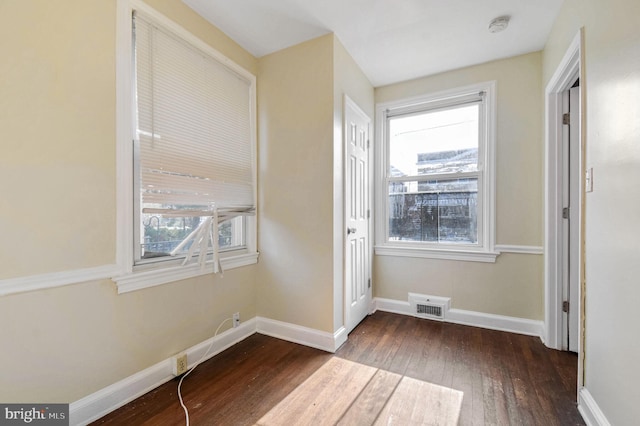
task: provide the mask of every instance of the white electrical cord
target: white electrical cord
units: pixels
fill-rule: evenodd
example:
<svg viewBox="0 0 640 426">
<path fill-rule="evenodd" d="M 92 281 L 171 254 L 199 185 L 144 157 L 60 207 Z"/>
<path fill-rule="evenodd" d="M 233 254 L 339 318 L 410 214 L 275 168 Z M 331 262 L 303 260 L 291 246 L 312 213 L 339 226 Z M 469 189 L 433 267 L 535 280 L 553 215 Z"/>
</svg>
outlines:
<svg viewBox="0 0 640 426">
<path fill-rule="evenodd" d="M 232 321 L 232 318 L 227 318 L 222 321 L 216 330 L 209 346 L 199 361 L 195 363 L 193 367 L 182 376 L 179 382 L 177 390 L 178 395 L 180 403 L 185 413 L 186 422 L 186 426 L 189 426 L 189 415 L 188 410 L 183 401 L 181 393 L 181 387 L 184 380 L 205 358 L 208 354 L 212 347 L 216 337 L 221 327 L 228 321 Z"/>
</svg>

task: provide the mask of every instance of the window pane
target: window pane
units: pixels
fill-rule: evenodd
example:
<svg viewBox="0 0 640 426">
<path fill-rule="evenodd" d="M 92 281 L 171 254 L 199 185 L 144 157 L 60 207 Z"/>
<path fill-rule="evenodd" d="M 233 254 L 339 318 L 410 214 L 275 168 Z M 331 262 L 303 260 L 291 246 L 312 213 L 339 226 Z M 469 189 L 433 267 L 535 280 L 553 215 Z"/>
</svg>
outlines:
<svg viewBox="0 0 640 426">
<path fill-rule="evenodd" d="M 142 213 L 142 240 L 139 254 L 141 259 L 147 259 L 167 256 L 192 232 L 207 218 L 188 216 L 184 217 L 166 216 L 159 214 L 148 214 Z M 238 217 L 222 223 L 218 226 L 218 243 L 221 250 L 229 250 L 243 247 L 245 244 L 242 231 L 243 225 L 243 217 Z M 186 254 L 192 243 L 190 240 L 176 255 Z M 196 253 L 200 252 L 196 248 Z"/>
<path fill-rule="evenodd" d="M 389 187 L 389 241 L 408 241 L 477 244 L 478 240 L 477 223 L 477 177 L 468 179 L 461 179 L 430 181 L 390 182 Z"/>
<path fill-rule="evenodd" d="M 394 177 L 449 173 L 472 172 L 478 170 L 479 112 L 479 104 L 472 104 L 450 109 L 430 111 L 414 115 L 396 117 L 389 119 L 389 154 L 390 176 Z"/>
</svg>

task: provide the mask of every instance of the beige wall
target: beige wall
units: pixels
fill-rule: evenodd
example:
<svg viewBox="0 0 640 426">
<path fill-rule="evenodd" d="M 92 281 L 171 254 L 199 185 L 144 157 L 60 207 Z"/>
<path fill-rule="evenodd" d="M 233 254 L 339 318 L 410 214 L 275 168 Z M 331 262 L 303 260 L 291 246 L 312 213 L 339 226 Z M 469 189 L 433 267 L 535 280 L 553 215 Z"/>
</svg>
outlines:
<svg viewBox="0 0 640 426">
<path fill-rule="evenodd" d="M 0 2 L 0 142 L 3 151 L 0 157 L 0 233 L 3 239 L 0 251 L 0 279 L 97 266 L 115 263 L 115 145 L 115 52 L 116 0 L 87 1 L 9 0 Z M 114 282 L 108 281 L 82 283 L 54 289 L 0 297 L 0 366 L 0 402 L 72 402 L 154 364 L 212 336 L 219 322 L 239 310 L 243 319 L 255 317 L 255 266 L 226 272 L 223 278 L 207 276 L 117 296 Z M 258 61 L 177 0 L 148 2 L 254 73 Z"/>
<path fill-rule="evenodd" d="M 261 253 L 257 286 L 258 315 L 329 332 L 333 331 L 333 59 L 333 35 L 327 35 L 260 58 L 258 66 L 259 174 L 259 249 Z"/>
<path fill-rule="evenodd" d="M 543 163 L 541 53 L 537 52 L 375 89 L 376 103 L 387 102 L 492 80 L 497 80 L 496 207 L 496 244 L 541 247 L 542 243 L 543 223 Z M 495 264 L 483 264 L 385 256 L 375 256 L 375 296 L 407 301 L 407 292 L 451 297 L 453 308 L 539 320 L 544 316 L 542 270 L 542 255 L 502 254 Z"/>
<path fill-rule="evenodd" d="M 258 278 L 258 313 L 262 316 L 329 332 L 337 331 L 344 323 L 343 300 L 343 151 L 342 140 L 343 96 L 347 94 L 372 116 L 374 105 L 373 87 L 336 37 L 329 34 L 259 59 L 258 87 L 260 135 L 259 178 L 260 184 L 259 248 L 261 255 Z"/>
<path fill-rule="evenodd" d="M 640 179 L 640 33 L 638 29 L 640 2 L 634 0 L 596 1 L 565 0 L 543 54 L 544 84 L 549 81 L 574 36 L 584 26 L 584 43 L 586 106 L 586 165 L 594 169 L 594 192 L 586 194 L 586 284 L 585 385 L 612 426 L 637 424 L 640 413 L 640 386 L 640 370 L 637 366 L 640 350 L 638 335 L 640 288 L 637 281 L 640 274 L 640 259 L 637 239 L 640 234 L 640 192 L 637 185 Z"/>
<path fill-rule="evenodd" d="M 497 259 L 496 263 L 468 262 L 388 256 L 376 256 L 374 273 L 375 281 L 375 296 L 397 300 L 408 301 L 408 292 L 438 296 L 451 297 L 452 308 L 528 319 L 543 320 L 544 315 L 543 260 L 541 255 L 530 255 L 503 253 Z"/>
<path fill-rule="evenodd" d="M 372 119 L 372 125 L 375 113 L 375 94 L 374 89 L 370 82 L 338 38 L 334 36 L 334 116 L 337 127 L 342 127 L 343 117 L 343 96 L 347 95 Z M 342 141 L 342 132 L 335 138 Z"/>
<path fill-rule="evenodd" d="M 249 267 L 225 272 L 224 278 L 205 276 L 121 295 L 116 294 L 115 286 L 111 281 L 91 282 L 0 298 L 0 320 L 4 324 L 0 331 L 1 342 L 0 362 L 7 366 L 0 374 L 0 400 L 4 402 L 72 402 L 125 378 L 211 337 L 220 322 L 237 311 L 241 312 L 241 318 L 248 319 L 255 316 L 255 267 Z"/>
<path fill-rule="evenodd" d="M 0 246 L 0 279 L 89 267 L 115 263 L 115 70 L 115 1 L 103 2 L 69 1 L 63 2 L 11 0 L 0 3 L 0 131 L 2 150 L 0 157 L 0 192 L 2 200 L 0 230 L 3 240 Z"/>
</svg>

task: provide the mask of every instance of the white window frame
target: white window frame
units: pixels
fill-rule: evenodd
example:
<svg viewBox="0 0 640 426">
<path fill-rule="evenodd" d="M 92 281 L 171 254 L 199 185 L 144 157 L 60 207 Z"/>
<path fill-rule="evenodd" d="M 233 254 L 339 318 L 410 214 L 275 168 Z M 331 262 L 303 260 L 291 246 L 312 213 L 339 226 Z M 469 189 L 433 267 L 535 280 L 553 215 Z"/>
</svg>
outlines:
<svg viewBox="0 0 640 426">
<path fill-rule="evenodd" d="M 116 160 L 117 182 L 117 240 L 116 255 L 119 274 L 111 279 L 117 284 L 119 294 L 215 272 L 213 261 L 208 261 L 204 267 L 196 263 L 184 265 L 174 261 L 162 262 L 153 262 L 141 265 L 134 265 L 135 226 L 134 221 L 134 162 L 132 141 L 135 136 L 135 127 L 134 68 L 132 38 L 132 12 L 137 9 L 143 12 L 192 44 L 251 81 L 251 126 L 252 130 L 251 141 L 253 153 L 254 198 L 257 201 L 256 186 L 256 79 L 253 75 L 189 32 L 140 0 L 117 0 L 116 52 Z M 246 247 L 242 249 L 219 253 L 223 271 L 258 263 L 256 216 L 246 216 L 244 232 Z"/>
<path fill-rule="evenodd" d="M 495 249 L 495 187 L 496 113 L 496 81 L 491 81 L 415 97 L 376 104 L 376 131 L 376 237 L 375 254 L 379 255 L 484 262 L 494 262 L 499 254 Z M 426 111 L 442 107 L 455 107 L 457 99 L 461 99 L 484 91 L 480 111 L 480 128 L 478 170 L 478 245 L 469 245 L 421 242 L 389 241 L 388 162 L 389 155 L 388 114 L 401 111 Z"/>
</svg>

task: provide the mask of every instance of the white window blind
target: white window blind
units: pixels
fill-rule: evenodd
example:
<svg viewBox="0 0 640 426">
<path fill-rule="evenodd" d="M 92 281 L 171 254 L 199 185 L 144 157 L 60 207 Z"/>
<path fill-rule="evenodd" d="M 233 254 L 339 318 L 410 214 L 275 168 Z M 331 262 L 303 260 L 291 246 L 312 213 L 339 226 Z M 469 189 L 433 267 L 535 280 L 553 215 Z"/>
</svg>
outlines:
<svg viewBox="0 0 640 426">
<path fill-rule="evenodd" d="M 221 219 L 249 213 L 255 209 L 252 140 L 252 82 L 207 53 L 155 22 L 139 10 L 134 16 L 137 110 L 137 178 L 142 212 L 168 213 L 172 210 L 192 210 L 193 215 L 216 209 Z"/>
</svg>

